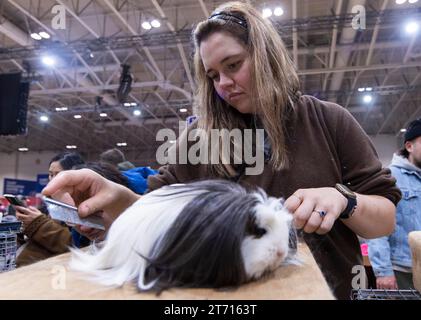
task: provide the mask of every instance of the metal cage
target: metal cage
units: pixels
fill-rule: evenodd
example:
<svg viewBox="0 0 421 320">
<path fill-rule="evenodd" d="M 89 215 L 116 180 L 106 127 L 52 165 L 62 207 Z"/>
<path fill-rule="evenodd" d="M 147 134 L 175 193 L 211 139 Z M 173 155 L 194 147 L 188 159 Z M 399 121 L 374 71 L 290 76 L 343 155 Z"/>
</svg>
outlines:
<svg viewBox="0 0 421 320">
<path fill-rule="evenodd" d="M 12 270 L 16 267 L 16 262 L 17 240 L 17 234 L 20 230 L 21 226 L 21 222 L 8 222 L 6 223 L 0 223 L 0 273 Z"/>
<path fill-rule="evenodd" d="M 416 290 L 392 290 L 370 289 L 360 289 L 352 291 L 351 299 L 354 300 L 421 300 L 421 294 Z"/>
</svg>

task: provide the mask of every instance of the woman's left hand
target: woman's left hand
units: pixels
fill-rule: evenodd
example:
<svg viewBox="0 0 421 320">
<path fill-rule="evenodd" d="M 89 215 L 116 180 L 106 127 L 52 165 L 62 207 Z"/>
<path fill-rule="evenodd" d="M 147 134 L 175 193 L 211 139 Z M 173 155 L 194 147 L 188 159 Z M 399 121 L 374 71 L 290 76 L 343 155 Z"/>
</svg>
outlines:
<svg viewBox="0 0 421 320">
<path fill-rule="evenodd" d="M 330 187 L 319 188 L 299 189 L 285 201 L 284 206 L 293 214 L 295 227 L 298 229 L 302 229 L 307 233 L 325 234 L 331 230 L 335 221 L 346 207 L 347 203 L 347 199 L 338 191 L 334 188 Z"/>
<path fill-rule="evenodd" d="M 34 207 L 27 207 L 15 206 L 16 212 L 16 216 L 22 223 L 24 228 L 26 228 L 39 216 L 43 214 L 43 213 Z"/>
</svg>

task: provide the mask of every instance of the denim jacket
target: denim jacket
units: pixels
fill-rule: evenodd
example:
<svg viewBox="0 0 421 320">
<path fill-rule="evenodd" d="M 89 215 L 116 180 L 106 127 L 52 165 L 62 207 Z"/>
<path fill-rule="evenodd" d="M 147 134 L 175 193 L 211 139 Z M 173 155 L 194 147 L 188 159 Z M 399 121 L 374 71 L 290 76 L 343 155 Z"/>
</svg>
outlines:
<svg viewBox="0 0 421 320">
<path fill-rule="evenodd" d="M 397 204 L 395 230 L 390 236 L 369 240 L 367 241 L 369 258 L 376 277 L 389 276 L 393 275 L 393 266 L 399 266 L 408 268 L 412 268 L 411 252 L 408 241 L 408 233 L 415 230 L 421 230 L 421 169 L 412 164 L 405 158 L 395 154 L 390 167 L 392 174 L 397 179 L 397 185 L 400 189 L 402 193 L 402 200 Z"/>
</svg>

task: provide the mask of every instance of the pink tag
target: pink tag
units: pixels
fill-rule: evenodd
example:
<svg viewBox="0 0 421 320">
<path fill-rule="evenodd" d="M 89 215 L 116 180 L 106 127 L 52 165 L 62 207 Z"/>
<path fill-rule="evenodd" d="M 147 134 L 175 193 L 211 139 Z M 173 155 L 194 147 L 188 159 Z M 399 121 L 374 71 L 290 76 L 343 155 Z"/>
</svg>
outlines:
<svg viewBox="0 0 421 320">
<path fill-rule="evenodd" d="M 361 251 L 363 256 L 368 256 L 368 244 L 366 243 L 362 244 L 361 245 Z"/>
</svg>

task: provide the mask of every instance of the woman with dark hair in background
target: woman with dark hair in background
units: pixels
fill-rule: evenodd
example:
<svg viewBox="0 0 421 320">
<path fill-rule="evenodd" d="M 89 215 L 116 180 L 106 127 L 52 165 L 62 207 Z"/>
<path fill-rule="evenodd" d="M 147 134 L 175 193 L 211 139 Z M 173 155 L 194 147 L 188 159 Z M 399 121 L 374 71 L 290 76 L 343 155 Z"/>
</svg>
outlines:
<svg viewBox="0 0 421 320">
<path fill-rule="evenodd" d="M 23 230 L 23 234 L 27 237 L 27 241 L 19 248 L 16 263 L 18 267 L 36 262 L 68 251 L 68 247 L 75 243 L 74 239 L 78 240 L 75 246 L 80 247 L 89 244 L 89 240 L 77 233 L 67 226 L 53 220 L 48 215 L 43 213 L 44 209 L 39 210 L 34 207 L 25 207 L 15 206 L 16 212 L 16 217 L 22 222 Z M 72 169 L 76 165 L 80 165 L 84 163 L 82 156 L 78 153 L 74 152 L 62 152 L 52 158 L 49 164 L 49 181 L 51 181 L 59 172 Z"/>
</svg>

